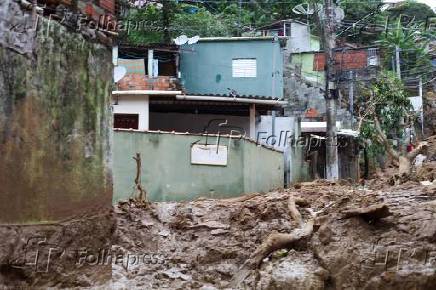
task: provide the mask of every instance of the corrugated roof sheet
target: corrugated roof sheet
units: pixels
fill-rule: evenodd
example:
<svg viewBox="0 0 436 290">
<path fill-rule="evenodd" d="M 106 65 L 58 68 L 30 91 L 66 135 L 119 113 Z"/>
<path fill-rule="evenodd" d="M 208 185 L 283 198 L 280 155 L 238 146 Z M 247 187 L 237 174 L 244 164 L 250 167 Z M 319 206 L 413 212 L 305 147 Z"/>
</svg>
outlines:
<svg viewBox="0 0 436 290">
<path fill-rule="evenodd" d="M 263 100 L 285 100 L 282 98 L 268 96 L 252 95 L 241 95 L 237 94 L 233 95 L 229 94 L 217 94 L 205 93 L 193 92 L 189 92 L 185 94 L 194 95 L 208 96 L 215 97 L 219 97 L 238 98 L 256 99 Z"/>
<path fill-rule="evenodd" d="M 250 37 L 252 36 L 249 36 L 245 37 L 209 37 L 201 38 L 200 37 L 199 42 L 211 42 L 230 41 L 265 41 L 270 40 L 270 41 L 275 39 L 275 37 L 271 36 L 256 36 Z"/>
</svg>

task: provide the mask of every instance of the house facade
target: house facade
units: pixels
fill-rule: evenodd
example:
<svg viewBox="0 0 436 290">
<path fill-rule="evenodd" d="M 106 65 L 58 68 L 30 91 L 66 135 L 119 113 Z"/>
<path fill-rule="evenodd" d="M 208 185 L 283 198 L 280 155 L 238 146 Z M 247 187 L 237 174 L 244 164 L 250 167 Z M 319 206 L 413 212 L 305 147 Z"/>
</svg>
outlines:
<svg viewBox="0 0 436 290">
<path fill-rule="evenodd" d="M 295 143 L 287 150 L 292 152 L 290 159 L 288 179 L 291 182 L 325 177 L 325 150 L 326 124 L 326 109 L 324 95 L 325 85 L 325 57 L 324 52 L 321 48 L 319 38 L 311 35 L 309 24 L 290 19 L 278 21 L 258 29 L 258 34 L 264 36 L 277 36 L 285 38 L 287 42 L 284 52 L 283 74 L 284 82 L 284 97 L 288 102 L 284 109 L 284 116 L 290 116 L 299 121 L 297 129 L 293 130 L 295 137 L 308 142 L 302 142 L 300 148 L 295 148 Z M 357 132 L 353 131 L 353 113 L 355 86 L 356 82 L 369 80 L 376 75 L 379 64 L 379 50 L 375 47 L 354 47 L 350 45 L 345 45 L 335 51 L 336 68 L 338 79 L 339 97 L 337 105 L 338 135 L 342 141 L 338 148 L 340 159 L 339 157 L 340 178 L 357 180 L 359 176 L 359 147 L 357 141 Z"/>
<path fill-rule="evenodd" d="M 262 115 L 270 115 L 274 112 L 282 110 L 282 106 L 286 103 L 283 99 L 282 52 L 283 45 L 274 37 L 255 38 L 201 39 L 198 43 L 187 46 L 159 45 L 143 47 L 121 46 L 114 50 L 114 61 L 117 66 L 115 74 L 117 82 L 113 95 L 114 133 L 114 202 L 130 197 L 134 194 L 131 190 L 136 169 L 132 156 L 140 152 L 144 161 L 142 180 L 151 200 L 186 200 L 202 196 L 216 197 L 233 196 L 248 192 L 265 191 L 284 186 L 284 154 L 272 147 L 259 145 L 255 142 L 257 129 L 260 125 Z"/>
</svg>

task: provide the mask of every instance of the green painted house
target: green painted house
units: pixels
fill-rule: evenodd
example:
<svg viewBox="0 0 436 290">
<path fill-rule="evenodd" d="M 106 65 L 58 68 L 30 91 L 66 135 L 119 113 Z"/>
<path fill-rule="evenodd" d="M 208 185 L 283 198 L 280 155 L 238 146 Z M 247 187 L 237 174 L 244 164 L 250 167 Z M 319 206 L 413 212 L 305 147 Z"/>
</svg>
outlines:
<svg viewBox="0 0 436 290">
<path fill-rule="evenodd" d="M 277 37 L 260 37 L 202 38 L 198 43 L 191 45 L 186 45 L 181 49 L 180 66 L 182 83 L 189 94 L 203 94 L 245 96 L 257 96 L 283 98 L 283 48 L 284 42 Z"/>
</svg>

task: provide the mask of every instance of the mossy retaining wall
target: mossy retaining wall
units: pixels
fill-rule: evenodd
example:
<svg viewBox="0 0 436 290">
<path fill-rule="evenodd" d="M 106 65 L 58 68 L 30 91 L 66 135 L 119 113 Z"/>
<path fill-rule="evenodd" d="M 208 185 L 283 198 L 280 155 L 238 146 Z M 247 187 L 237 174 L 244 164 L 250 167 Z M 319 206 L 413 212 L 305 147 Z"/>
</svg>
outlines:
<svg viewBox="0 0 436 290">
<path fill-rule="evenodd" d="M 33 43 L 31 53 L 20 54 L 20 50 L 11 48 L 14 44 L 0 43 L 0 223 L 34 223 L 50 221 L 58 221 L 96 208 L 110 207 L 112 198 L 112 182 L 110 144 L 112 121 L 110 106 L 110 95 L 112 83 L 112 64 L 111 49 L 102 45 L 88 41 L 81 34 L 68 30 L 57 22 L 40 19 L 36 35 L 30 31 L 24 30 L 23 43 Z"/>
</svg>

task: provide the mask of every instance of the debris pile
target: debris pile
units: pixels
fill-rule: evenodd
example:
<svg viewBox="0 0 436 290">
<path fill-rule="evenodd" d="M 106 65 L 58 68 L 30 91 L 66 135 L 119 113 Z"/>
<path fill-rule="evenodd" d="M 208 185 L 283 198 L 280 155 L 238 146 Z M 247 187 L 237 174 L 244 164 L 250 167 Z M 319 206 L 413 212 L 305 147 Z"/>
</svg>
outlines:
<svg viewBox="0 0 436 290">
<path fill-rule="evenodd" d="M 255 194 L 233 199 L 221 200 L 203 199 L 190 202 L 151 203 L 146 210 L 132 201 L 119 204 L 114 211 L 117 224 L 112 247 L 115 252 L 134 255 L 147 254 L 150 259 L 133 259 L 127 264 L 113 264 L 112 286 L 124 288 L 139 287 L 150 289 L 328 289 L 432 289 L 436 282 L 436 185 L 406 184 L 384 188 L 375 182 L 370 188 L 323 181 L 317 181 L 301 184 L 292 189 L 264 194 Z M 271 252 L 254 267 L 246 266 L 270 235 L 296 233 L 313 218 L 313 232 L 300 242 L 288 244 Z M 294 202 L 301 219 L 289 210 L 290 196 Z"/>
</svg>

